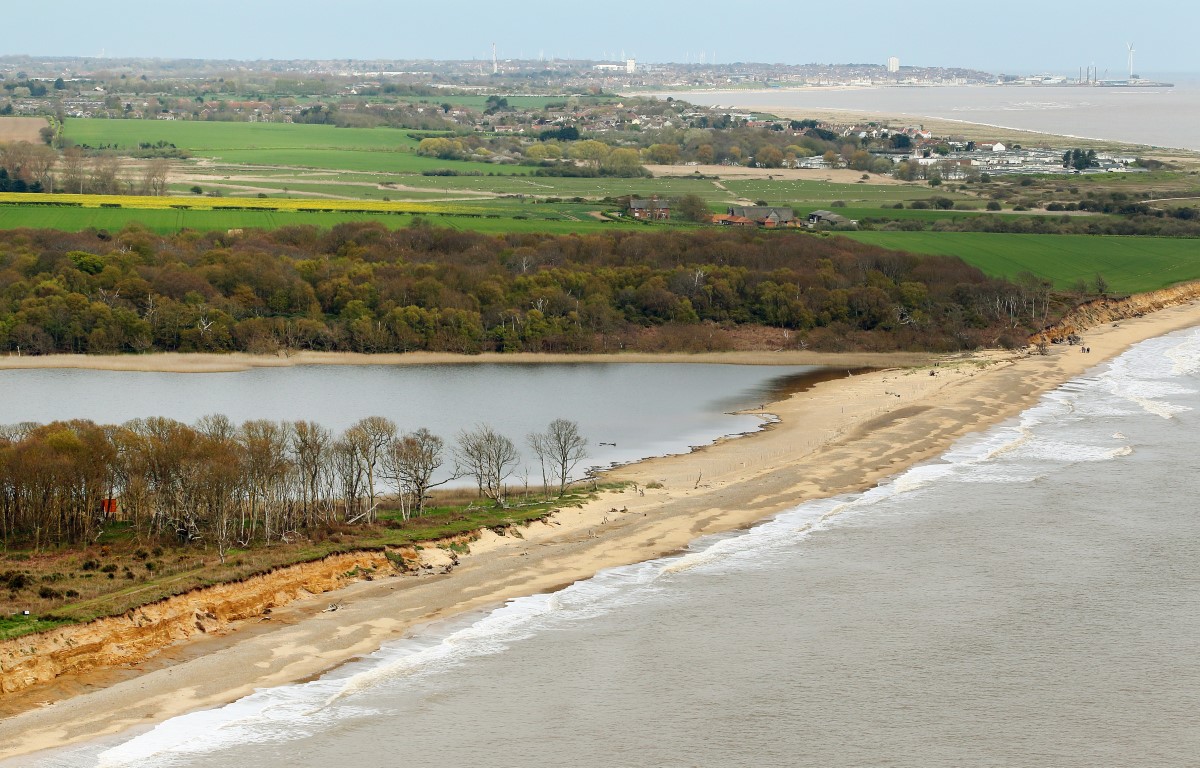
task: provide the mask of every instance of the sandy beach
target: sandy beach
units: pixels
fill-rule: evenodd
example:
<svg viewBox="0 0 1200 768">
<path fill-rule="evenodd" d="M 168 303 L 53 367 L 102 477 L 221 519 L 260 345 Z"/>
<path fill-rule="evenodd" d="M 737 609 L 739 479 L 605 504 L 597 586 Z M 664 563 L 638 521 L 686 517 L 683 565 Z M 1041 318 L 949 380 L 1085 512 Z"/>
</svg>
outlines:
<svg viewBox="0 0 1200 768">
<path fill-rule="evenodd" d="M 229 632 L 176 645 L 136 668 L 94 673 L 13 695 L 4 707 L 13 714 L 0 722 L 0 755 L 12 756 L 146 726 L 186 711 L 217 706 L 261 688 L 303 680 L 369 652 L 423 624 L 499 604 L 509 598 L 557 589 L 609 567 L 641 561 L 679 550 L 699 536 L 743 528 L 810 499 L 867 489 L 913 464 L 935 458 L 956 439 L 1021 413 L 1044 393 L 1146 339 L 1200 323 L 1200 303 L 1191 302 L 1084 332 L 1091 355 L 1064 344 L 1052 346 L 1047 356 L 1000 352 L 943 357 L 932 363 L 930 356 L 849 356 L 841 363 L 889 369 L 825 382 L 763 409 L 779 419 L 759 433 L 718 443 L 688 454 L 649 460 L 614 471 L 610 479 L 631 482 L 624 490 L 604 493 L 581 508 L 561 509 L 549 522 L 532 524 L 517 537 L 485 533 L 451 574 L 387 577 L 295 602 L 274 611 L 270 621 L 249 621 Z M 129 361 L 152 361 L 153 370 L 232 370 L 201 367 L 230 361 L 153 356 Z M 750 355 L 742 362 L 809 363 L 828 357 Z M 322 360 L 298 355 L 277 364 L 317 363 Z M 99 367 L 120 366 L 121 359 L 88 359 Z M 6 358 L 0 367 L 21 367 L 25 360 Z M 708 356 L 686 356 L 686 362 L 704 362 Z M 340 610 L 323 611 L 334 602 Z"/>
</svg>

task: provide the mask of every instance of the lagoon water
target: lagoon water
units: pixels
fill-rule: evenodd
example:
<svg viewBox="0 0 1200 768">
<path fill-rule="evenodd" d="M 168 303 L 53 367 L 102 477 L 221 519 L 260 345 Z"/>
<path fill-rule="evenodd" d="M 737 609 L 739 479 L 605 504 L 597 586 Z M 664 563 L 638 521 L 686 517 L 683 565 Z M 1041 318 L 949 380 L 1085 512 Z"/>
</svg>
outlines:
<svg viewBox="0 0 1200 768">
<path fill-rule="evenodd" d="M 589 441 L 588 465 L 605 466 L 657 455 L 684 452 L 724 435 L 756 430 L 764 421 L 755 415 L 730 416 L 729 412 L 753 408 L 830 374 L 809 366 L 669 365 L 605 363 L 599 364 L 482 364 L 390 366 L 302 366 L 287 368 L 261 368 L 229 373 L 160 373 L 66 369 L 0 370 L 0 424 L 86 419 L 101 423 L 119 423 L 139 417 L 165 416 L 191 424 L 206 414 L 223 413 L 237 423 L 250 419 L 313 420 L 339 432 L 365 416 L 380 415 L 394 420 L 404 432 L 426 427 L 452 445 L 459 430 L 486 422 L 524 449 L 524 436 L 559 417 L 576 421 Z M 539 470 L 529 467 L 530 482 L 540 482 Z M 523 470 L 509 482 L 518 487 L 524 480 Z"/>
<path fill-rule="evenodd" d="M 775 107 L 828 109 L 946 119 L 1055 134 L 1197 150 L 1200 146 L 1200 83 L 1192 79 L 1179 79 L 1174 88 L 1107 88 L 986 86 L 861 88 L 840 90 L 824 89 L 774 89 L 767 91 L 693 91 L 670 94 L 696 104 L 734 106 L 750 109 Z M 1178 78 L 1163 76 L 1168 81 Z"/>
<path fill-rule="evenodd" d="M 946 454 L 864 494 L 803 504 L 752 530 L 698 542 L 685 554 L 612 570 L 553 594 L 516 599 L 500 609 L 424 630 L 317 680 L 260 692 L 229 706 L 177 718 L 144 733 L 16 764 L 45 766 L 390 765 L 419 763 L 447 766 L 921 766 L 1183 766 L 1200 764 L 1200 652 L 1200 518 L 1194 501 L 1200 493 L 1200 329 L 1151 340 L 1059 389 L 1017 419 L 960 441 Z"/>
</svg>

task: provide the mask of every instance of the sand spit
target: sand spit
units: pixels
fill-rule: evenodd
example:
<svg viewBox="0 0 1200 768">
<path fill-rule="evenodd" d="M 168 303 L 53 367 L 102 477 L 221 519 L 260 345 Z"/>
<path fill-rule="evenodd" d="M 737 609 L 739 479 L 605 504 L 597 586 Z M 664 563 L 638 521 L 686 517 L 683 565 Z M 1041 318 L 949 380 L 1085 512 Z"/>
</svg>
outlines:
<svg viewBox="0 0 1200 768">
<path fill-rule="evenodd" d="M 684 455 L 646 461 L 614 471 L 611 478 L 629 483 L 622 491 L 607 492 L 582 507 L 562 509 L 547 520 L 503 535 L 487 531 L 449 574 L 443 566 L 426 577 L 381 576 L 271 610 L 271 621 L 260 621 L 261 613 L 174 643 L 132 672 L 64 676 L 52 683 L 5 696 L 1 706 L 11 714 L 0 721 L 0 754 L 15 755 L 144 726 L 193 709 L 217 706 L 263 687 L 302 680 L 369 651 L 425 622 L 499 604 L 509 598 L 557 589 L 609 567 L 641 561 L 679 550 L 698 536 L 741 528 L 814 498 L 866 489 L 916 463 L 935 458 L 957 438 L 1019 414 L 1044 393 L 1143 340 L 1200 323 L 1200 305 L 1190 300 L 1192 288 L 1159 299 L 1177 305 L 1115 323 L 1107 322 L 1082 333 L 1092 355 L 1066 344 L 1051 345 L 1047 355 L 989 353 L 959 356 L 825 382 L 766 408 L 780 421 L 749 437 L 726 440 Z"/>
</svg>

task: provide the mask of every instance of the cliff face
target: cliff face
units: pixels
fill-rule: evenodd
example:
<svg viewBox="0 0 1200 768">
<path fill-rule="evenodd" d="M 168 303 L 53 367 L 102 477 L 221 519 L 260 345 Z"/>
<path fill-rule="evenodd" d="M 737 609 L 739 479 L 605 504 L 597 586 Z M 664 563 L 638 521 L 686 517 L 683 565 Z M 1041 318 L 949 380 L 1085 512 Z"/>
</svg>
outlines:
<svg viewBox="0 0 1200 768">
<path fill-rule="evenodd" d="M 163 648 L 197 634 L 223 630 L 229 623 L 257 616 L 300 597 L 331 591 L 370 574 L 392 572 L 393 564 L 383 552 L 360 552 L 327 556 L 322 560 L 283 568 L 240 581 L 204 588 L 138 608 L 123 615 L 99 619 L 83 625 L 73 625 L 0 643 L 0 693 L 12 693 L 65 674 L 140 662 Z M 405 565 L 418 562 L 416 553 L 404 551 L 398 560 Z"/>
<path fill-rule="evenodd" d="M 1084 303 L 1070 312 L 1061 320 L 1033 337 L 1030 341 L 1036 344 L 1043 339 L 1051 343 L 1061 341 L 1073 334 L 1080 334 L 1089 328 L 1139 316 L 1155 311 L 1187 303 L 1200 298 L 1200 282 L 1191 282 L 1159 290 L 1118 299 L 1101 298 Z"/>
</svg>

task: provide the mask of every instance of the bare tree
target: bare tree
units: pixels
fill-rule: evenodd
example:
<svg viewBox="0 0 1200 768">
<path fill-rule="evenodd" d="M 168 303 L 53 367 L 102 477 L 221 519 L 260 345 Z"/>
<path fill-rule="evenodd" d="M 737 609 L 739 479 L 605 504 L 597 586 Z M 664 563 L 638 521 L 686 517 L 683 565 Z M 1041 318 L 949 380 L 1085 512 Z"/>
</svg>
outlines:
<svg viewBox="0 0 1200 768">
<path fill-rule="evenodd" d="M 384 457 L 385 471 L 399 492 L 402 515 L 406 521 L 412 513 L 418 516 L 423 515 L 428 490 L 449 482 L 453 476 L 439 482 L 433 482 L 433 476 L 443 463 L 443 440 L 423 427 L 414 432 L 406 434 L 393 441 Z"/>
<path fill-rule="evenodd" d="M 106 153 L 96 156 L 92 159 L 90 185 L 95 194 L 117 194 L 119 190 L 119 176 L 121 165 L 118 157 L 110 153 Z"/>
<path fill-rule="evenodd" d="M 530 433 L 526 439 L 541 463 L 544 485 L 549 475 L 558 482 L 558 495 L 562 495 L 570 481 L 571 474 L 580 461 L 587 457 L 587 440 L 579 432 L 579 428 L 576 422 L 560 418 L 552 421 L 544 433 Z"/>
<path fill-rule="evenodd" d="M 263 524 L 263 538 L 269 544 L 273 536 L 285 538 L 288 526 L 280 518 L 286 499 L 286 476 L 291 472 L 291 465 L 287 458 L 287 447 L 290 441 L 290 429 L 288 424 L 266 420 L 253 420 L 243 423 L 238 437 L 242 447 L 248 495 L 250 504 L 251 535 L 260 516 Z"/>
<path fill-rule="evenodd" d="M 68 192 L 83 194 L 87 180 L 86 163 L 86 156 L 81 148 L 72 145 L 63 151 L 61 162 L 63 173 L 63 186 Z"/>
<path fill-rule="evenodd" d="M 505 504 L 503 494 L 504 482 L 513 472 L 520 460 L 520 455 L 512 441 L 496 432 L 488 425 L 480 424 L 473 430 L 460 432 L 454 455 L 456 474 L 460 476 L 469 475 L 476 477 L 479 493 L 501 504 Z"/>
<path fill-rule="evenodd" d="M 350 441 L 343 439 L 333 443 L 331 457 L 333 474 L 344 509 L 345 519 L 349 522 L 358 522 L 366 513 L 360 513 L 361 503 L 365 482 L 365 476 L 356 445 Z"/>
<path fill-rule="evenodd" d="M 25 180 L 32 184 L 39 183 L 46 192 L 53 192 L 50 183 L 50 175 L 57 159 L 57 154 L 51 147 L 44 145 L 35 145 L 31 144 L 26 151 L 26 156 L 22 170 Z"/>
<path fill-rule="evenodd" d="M 395 423 L 385 418 L 377 416 L 371 416 L 358 421 L 346 431 L 344 438 L 354 446 L 356 456 L 366 477 L 366 492 L 369 502 L 367 513 L 367 521 L 374 521 L 376 517 L 379 469 L 388 447 L 395 440 L 397 429 Z"/>
<path fill-rule="evenodd" d="M 166 193 L 170 166 L 169 161 L 164 158 L 155 158 L 148 161 L 143 168 L 142 186 L 144 194 L 151 196 L 162 196 Z"/>
<path fill-rule="evenodd" d="M 308 421 L 297 421 L 292 425 L 291 440 L 291 447 L 299 477 L 300 500 L 302 513 L 308 526 L 314 525 L 321 511 L 322 483 L 323 476 L 328 472 L 331 458 L 332 432 L 317 423 Z"/>
<path fill-rule="evenodd" d="M 6 172 L 10 179 L 25 179 L 25 165 L 30 154 L 29 149 L 33 146 L 26 142 L 10 142 L 0 145 L 0 165 Z"/>
</svg>

